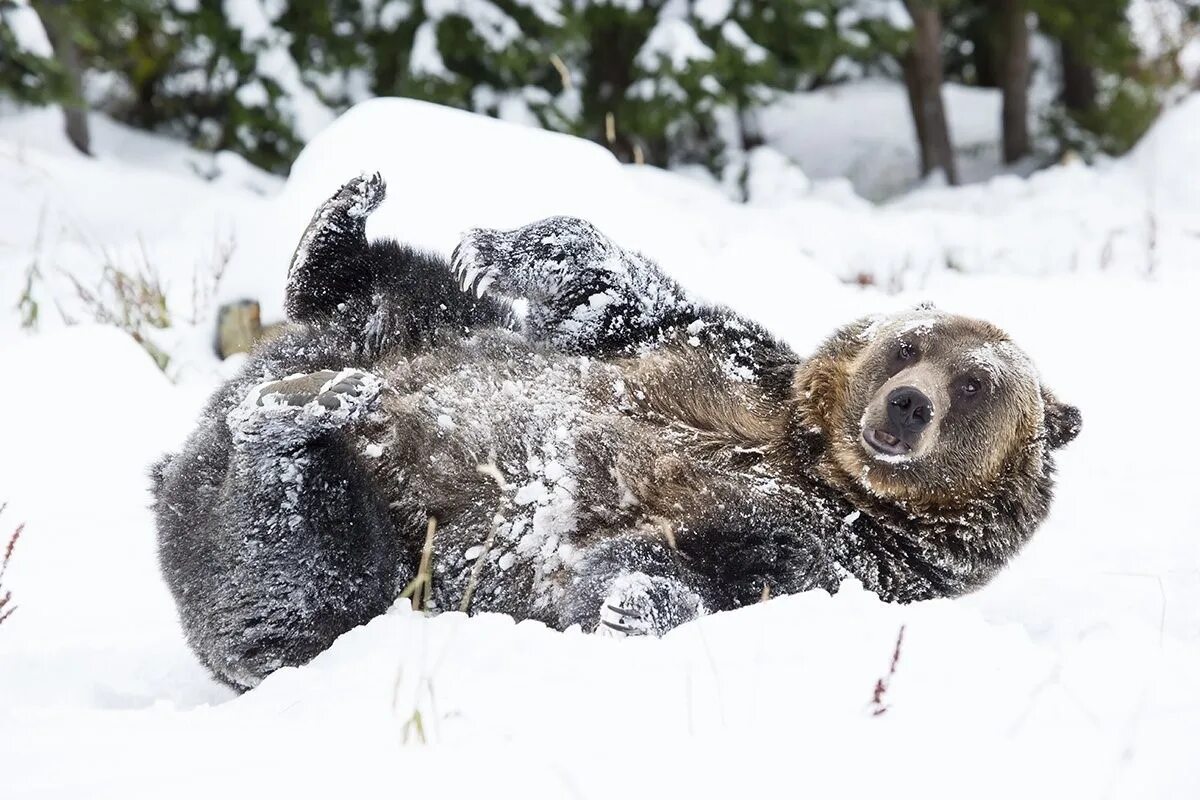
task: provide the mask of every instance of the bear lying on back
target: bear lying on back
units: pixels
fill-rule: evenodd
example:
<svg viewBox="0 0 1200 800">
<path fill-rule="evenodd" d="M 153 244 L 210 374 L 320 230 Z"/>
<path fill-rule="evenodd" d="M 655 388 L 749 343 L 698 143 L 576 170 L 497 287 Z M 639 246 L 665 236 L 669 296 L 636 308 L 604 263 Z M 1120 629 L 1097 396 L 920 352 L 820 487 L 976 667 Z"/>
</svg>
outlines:
<svg viewBox="0 0 1200 800">
<path fill-rule="evenodd" d="M 384 196 L 377 176 L 349 182 L 317 211 L 295 254 L 286 291 L 291 328 L 252 356 L 239 375 L 218 390 L 181 453 L 162 459 L 154 473 L 161 562 L 193 650 L 220 679 L 247 688 L 280 666 L 305 663 L 347 630 L 386 610 L 417 575 L 427 531 L 434 530 L 427 608 L 495 612 L 614 634 L 658 634 L 701 615 L 815 587 L 833 591 L 850 574 L 888 601 L 960 595 L 983 585 L 1023 546 L 1046 515 L 1052 491 L 1053 452 L 1079 432 L 1080 413 L 1046 391 L 1029 359 L 997 327 L 928 309 L 850 323 L 804 360 L 752 321 L 692 298 L 650 261 L 617 247 L 584 221 L 556 217 L 513 232 L 478 230 L 467 234 L 450 263 L 391 241 L 367 242 L 364 221 Z M 529 304 L 520 321 L 510 310 L 516 298 Z"/>
</svg>

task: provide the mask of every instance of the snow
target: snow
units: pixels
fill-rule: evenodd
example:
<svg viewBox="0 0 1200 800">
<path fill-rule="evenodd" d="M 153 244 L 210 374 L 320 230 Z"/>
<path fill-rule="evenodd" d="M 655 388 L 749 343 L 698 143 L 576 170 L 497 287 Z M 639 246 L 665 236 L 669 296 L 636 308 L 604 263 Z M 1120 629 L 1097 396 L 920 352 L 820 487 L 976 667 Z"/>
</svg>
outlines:
<svg viewBox="0 0 1200 800">
<path fill-rule="evenodd" d="M 692 25 L 682 18 L 662 16 L 653 28 L 635 59 L 636 65 L 644 71 L 654 73 L 665 65 L 677 73 L 685 71 L 693 62 L 702 63 L 713 60 L 714 52 L 699 39 Z"/>
<path fill-rule="evenodd" d="M 37 13 L 30 6 L 26 0 L 17 0 L 14 5 L 0 8 L 0 15 L 13 33 L 18 49 L 39 57 L 48 58 L 53 57 L 53 51 Z"/>
<path fill-rule="evenodd" d="M 459 16 L 470 22 L 473 30 L 491 51 L 501 51 L 509 46 L 521 36 L 521 30 L 517 23 L 498 6 L 486 0 L 426 0 L 424 4 L 425 12 L 430 20 L 436 23 L 449 16 Z"/>
<path fill-rule="evenodd" d="M 745 62 L 752 65 L 761 64 L 769 57 L 767 50 L 753 41 L 740 25 L 732 20 L 728 20 L 721 27 L 721 34 L 724 40 L 732 46 L 742 51 Z"/>
<path fill-rule="evenodd" d="M 1155 126 L 1135 147 L 1130 160 L 1144 182 L 1148 193 L 1169 212 L 1173 207 L 1193 212 L 1200 207 L 1200 184 L 1187 169 L 1181 169 L 1181 165 L 1200 162 L 1200 131 L 1196 123 L 1200 116 L 1200 94 L 1193 94 L 1184 99 L 1179 105 L 1167 111 Z"/>
<path fill-rule="evenodd" d="M 728 17 L 733 11 L 733 0 L 697 0 L 692 7 L 692 11 L 701 23 L 709 27 L 715 27 Z"/>
<path fill-rule="evenodd" d="M 333 119 L 333 114 L 312 89 L 304 83 L 297 65 L 287 50 L 288 42 L 286 36 L 273 27 L 272 22 L 283 10 L 280 3 L 254 0 L 223 0 L 223 10 L 232 27 L 240 31 L 243 47 L 249 53 L 255 53 L 257 74 L 275 80 L 283 90 L 282 104 L 295 121 L 295 131 L 304 141 L 312 138 Z"/>
<path fill-rule="evenodd" d="M 374 100 L 355 107 L 318 134 L 298 160 L 285 187 L 229 156 L 209 157 L 93 117 L 94 159 L 72 153 L 53 110 L 0 117 L 0 371 L 9 378 L 0 403 L 0 536 L 26 522 L 4 581 L 18 609 L 0 628 L 0 771 L 5 797 L 310 796 L 386 791 L 455 797 L 772 796 L 779 794 L 970 796 L 1183 797 L 1200 783 L 1193 745 L 1200 736 L 1200 507 L 1193 501 L 1198 469 L 1186 443 L 1187 403 L 1200 389 L 1193 356 L 1200 257 L 1200 97 L 1176 105 L 1129 157 L 1092 167 L 1075 164 L 953 188 L 926 187 L 878 207 L 829 176 L 864 157 L 871 135 L 899 146 L 911 123 L 881 84 L 864 83 L 818 97 L 829 119 L 791 130 L 756 157 L 749 205 L 730 202 L 716 183 L 645 167 L 624 167 L 591 143 L 407 100 Z M 394 235 L 447 253 L 469 227 L 512 228 L 555 213 L 587 217 L 615 240 L 651 255 L 692 290 L 737 307 L 807 351 L 845 320 L 922 303 L 986 318 L 1009 330 L 1059 396 L 1083 409 L 1083 435 L 1062 452 L 1054 511 L 1034 541 L 992 585 L 971 597 L 895 607 L 849 585 L 833 598 L 816 591 L 702 619 L 657 640 L 611 641 L 494 616 L 425 618 L 403 607 L 348 633 L 309 666 L 280 671 L 240 698 L 210 679 L 188 651 L 157 567 L 146 467 L 188 433 L 209 390 L 238 365 L 211 357 L 213 303 L 246 296 L 262 300 L 265 320 L 279 319 L 287 261 L 314 208 L 349 176 L 380 170 L 390 195 L 369 223 L 370 236 Z M 172 357 L 165 376 L 134 340 L 109 325 L 64 325 L 59 312 L 87 320 L 67 274 L 91 286 L 105 261 L 133 270 L 148 260 L 162 275 L 175 326 L 150 332 Z M 548 451 L 523 480 L 539 513 L 554 513 L 561 465 Z M 956 129 L 992 126 L 993 99 L 954 90 L 947 94 Z M 39 331 L 21 331 L 16 305 L 35 262 Z M 192 291 L 226 240 L 235 244 L 212 295 Z M 877 716 L 875 682 L 886 676 L 902 625 L 904 646 Z"/>
<path fill-rule="evenodd" d="M 1195 81 L 1200 74 L 1200 42 L 1196 39 L 1197 24 L 1194 20 L 1189 23 L 1187 15 L 1195 13 L 1196 5 L 1193 0 L 1133 0 L 1126 9 L 1126 17 L 1130 25 L 1132 36 L 1144 58 L 1159 59 L 1173 55 L 1185 81 Z"/>
<path fill-rule="evenodd" d="M 747 161 L 746 190 L 747 199 L 756 204 L 777 205 L 801 198 L 808 194 L 812 187 L 812 183 L 802 170 L 777 151 L 768 146 L 761 146 L 750 152 Z"/>
</svg>

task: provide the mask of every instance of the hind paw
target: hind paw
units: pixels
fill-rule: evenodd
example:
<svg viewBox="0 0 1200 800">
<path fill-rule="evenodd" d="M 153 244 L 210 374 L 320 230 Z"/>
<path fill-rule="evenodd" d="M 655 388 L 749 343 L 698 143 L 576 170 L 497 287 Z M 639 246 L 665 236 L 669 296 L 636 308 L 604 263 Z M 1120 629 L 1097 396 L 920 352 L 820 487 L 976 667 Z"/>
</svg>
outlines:
<svg viewBox="0 0 1200 800">
<path fill-rule="evenodd" d="M 386 184 L 379 172 L 368 175 L 363 174 L 345 183 L 331 199 L 328 204 L 345 212 L 347 216 L 357 219 L 367 216 L 379 206 L 386 194 Z"/>
<path fill-rule="evenodd" d="M 378 380 L 367 373 L 351 369 L 340 371 L 325 370 L 313 373 L 293 375 L 281 380 L 268 382 L 257 386 L 253 392 L 256 406 L 303 406 L 313 403 L 329 411 L 335 411 L 358 404 L 370 395 Z"/>
<path fill-rule="evenodd" d="M 362 370 L 349 368 L 338 372 L 329 370 L 293 375 L 283 379 L 265 382 L 252 388 L 242 403 L 230 412 L 228 422 L 233 433 L 254 436 L 268 431 L 281 434 L 298 433 L 310 434 L 343 426 L 359 418 L 373 408 L 386 385 L 381 379 Z"/>
<path fill-rule="evenodd" d="M 601 606 L 596 634 L 613 638 L 623 638 L 631 636 L 661 636 L 674 627 L 705 613 L 704 605 L 696 594 L 678 581 L 669 578 L 651 577 L 639 571 L 617 578 Z"/>
</svg>

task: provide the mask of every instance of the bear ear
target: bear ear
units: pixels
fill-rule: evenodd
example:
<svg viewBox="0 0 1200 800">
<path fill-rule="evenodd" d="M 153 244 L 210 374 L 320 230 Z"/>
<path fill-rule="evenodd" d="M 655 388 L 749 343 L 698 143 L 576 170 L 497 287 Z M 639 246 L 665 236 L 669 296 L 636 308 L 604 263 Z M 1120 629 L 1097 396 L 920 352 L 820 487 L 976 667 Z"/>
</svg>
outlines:
<svg viewBox="0 0 1200 800">
<path fill-rule="evenodd" d="M 1045 412 L 1044 423 L 1047 448 L 1051 450 L 1056 450 L 1074 440 L 1081 430 L 1082 420 L 1080 410 L 1075 406 L 1061 402 L 1048 390 L 1042 390 Z"/>
</svg>

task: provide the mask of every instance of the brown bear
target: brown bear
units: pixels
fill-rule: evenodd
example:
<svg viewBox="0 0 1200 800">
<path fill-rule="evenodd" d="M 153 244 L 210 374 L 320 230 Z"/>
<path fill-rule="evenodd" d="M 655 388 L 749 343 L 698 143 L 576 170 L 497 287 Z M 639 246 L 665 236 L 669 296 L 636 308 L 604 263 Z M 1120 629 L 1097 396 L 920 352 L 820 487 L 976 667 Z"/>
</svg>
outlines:
<svg viewBox="0 0 1200 800">
<path fill-rule="evenodd" d="M 387 240 L 367 242 L 364 220 L 383 198 L 383 182 L 376 176 L 352 180 L 318 210 L 293 259 L 287 290 L 290 329 L 254 354 L 239 375 L 218 390 L 181 453 L 163 459 L 154 471 L 161 562 L 193 649 L 218 677 L 247 688 L 279 666 L 304 663 L 345 631 L 384 611 L 406 587 L 430 610 L 493 611 L 616 635 L 658 634 L 700 615 L 757 602 L 765 595 L 836 588 L 849 575 L 890 601 L 962 595 L 988 582 L 1026 542 L 1048 512 L 1055 451 L 1077 434 L 1080 414 L 1045 390 L 1030 360 L 995 326 L 927 308 L 848 324 L 805 360 L 750 319 L 692 298 L 653 263 L 612 243 L 584 221 L 556 217 L 512 232 L 477 230 L 466 235 L 450 262 Z"/>
</svg>

